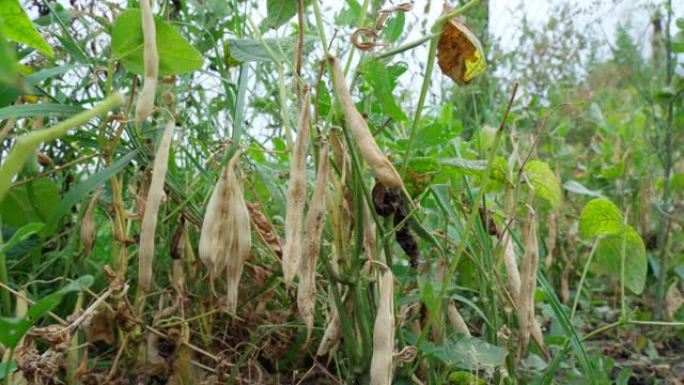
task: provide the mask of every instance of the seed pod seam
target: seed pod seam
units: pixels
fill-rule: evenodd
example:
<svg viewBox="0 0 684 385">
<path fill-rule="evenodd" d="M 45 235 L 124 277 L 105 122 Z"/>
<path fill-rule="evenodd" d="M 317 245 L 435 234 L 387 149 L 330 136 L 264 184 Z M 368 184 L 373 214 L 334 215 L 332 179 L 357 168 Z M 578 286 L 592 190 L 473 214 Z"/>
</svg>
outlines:
<svg viewBox="0 0 684 385">
<path fill-rule="evenodd" d="M 307 184 L 305 171 L 306 163 L 306 152 L 310 127 L 310 90 L 305 87 L 302 97 L 302 102 L 297 136 L 291 162 L 285 222 L 285 243 L 282 261 L 283 274 L 286 285 L 291 284 L 295 276 L 301 260 L 302 246 L 304 209 L 307 193 Z"/>
<path fill-rule="evenodd" d="M 306 217 L 304 231 L 305 237 L 303 243 L 303 257 L 299 271 L 299 284 L 297 294 L 297 304 L 299 312 L 307 327 L 307 344 L 309 340 L 313 326 L 315 307 L 315 290 L 316 292 L 315 279 L 316 267 L 318 256 L 320 251 L 321 239 L 325 217 L 325 198 L 327 187 L 327 179 L 329 167 L 328 154 L 328 145 L 324 142 L 320 151 L 320 157 L 318 173 L 314 190 Z"/>
<path fill-rule="evenodd" d="M 172 140 L 175 123 L 175 119 L 170 119 L 167 123 L 158 149 L 155 158 L 153 167 L 152 178 L 145 205 L 145 210 L 143 215 L 141 236 L 140 240 L 139 263 L 139 284 L 143 292 L 149 291 L 152 283 L 153 273 L 152 269 L 154 256 L 155 247 L 154 242 L 159 208 L 164 195 L 164 183 L 168 168 L 169 152 Z"/>
</svg>

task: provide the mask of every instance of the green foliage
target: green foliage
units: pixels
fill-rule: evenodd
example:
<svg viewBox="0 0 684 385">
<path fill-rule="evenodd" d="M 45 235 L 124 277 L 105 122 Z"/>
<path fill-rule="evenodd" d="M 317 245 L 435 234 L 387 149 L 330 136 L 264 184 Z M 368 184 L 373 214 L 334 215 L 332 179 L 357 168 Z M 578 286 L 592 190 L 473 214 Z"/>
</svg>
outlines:
<svg viewBox="0 0 684 385">
<path fill-rule="evenodd" d="M 296 37 L 285 37 L 283 38 L 267 38 L 262 40 L 256 39 L 228 39 L 224 45 L 224 62 L 229 65 L 247 62 L 266 62 L 275 61 L 279 63 L 289 60 L 295 51 Z M 313 36 L 305 36 L 304 43 L 304 53 L 309 52 L 313 47 L 316 40 Z"/>
<path fill-rule="evenodd" d="M 559 182 L 555 174 L 546 162 L 535 160 L 530 160 L 525 166 L 525 172 L 530 183 L 534 187 L 534 191 L 537 196 L 544 199 L 553 207 L 557 206 L 561 198 L 561 191 Z"/>
<path fill-rule="evenodd" d="M 508 352 L 501 347 L 490 344 L 480 339 L 461 335 L 454 335 L 446 340 L 443 344 L 438 346 L 428 341 L 423 341 L 418 347 L 424 354 L 437 359 L 449 367 L 470 370 L 488 370 L 504 365 Z M 414 340 L 414 336 L 408 335 L 409 341 Z"/>
<path fill-rule="evenodd" d="M 19 0 L 0 0 L 0 18 L 3 22 L 0 26 L 5 37 L 9 39 L 26 45 L 36 49 L 50 57 L 54 57 L 54 53 L 52 49 L 35 28 L 25 12 L 21 7 Z"/>
<path fill-rule="evenodd" d="M 0 342 L 6 347 L 13 349 L 30 328 L 57 306 L 62 300 L 65 295 L 72 292 L 85 290 L 93 284 L 93 277 L 85 275 L 69 283 L 57 291 L 42 298 L 28 309 L 26 316 L 22 317 L 0 317 Z"/>
<path fill-rule="evenodd" d="M 159 60 L 159 76 L 167 76 L 195 71 L 202 66 L 204 60 L 200 52 L 196 49 L 171 25 L 164 21 L 161 17 L 155 16 L 156 38 Z M 112 41 L 112 53 L 115 59 L 119 60 L 130 71 L 137 74 L 144 74 L 144 60 L 143 53 L 144 39 L 142 29 L 140 9 L 129 9 L 120 15 L 115 21 L 111 31 Z"/>
<path fill-rule="evenodd" d="M 623 253 L 625 254 L 625 286 L 636 294 L 641 294 L 645 286 L 647 271 L 647 260 L 645 248 L 643 241 L 639 234 L 630 226 L 624 226 L 622 233 L 607 235 L 599 240 L 595 258 L 592 265 L 592 269 L 597 273 L 615 276 L 620 276 L 621 261 Z"/>
<path fill-rule="evenodd" d="M 33 222 L 40 222 L 45 223 L 52 211 L 60 200 L 59 189 L 55 182 L 46 178 L 41 178 L 29 183 L 18 186 L 9 190 L 8 194 L 0 204 L 0 217 L 2 215 L 3 225 L 17 228 Z"/>
<path fill-rule="evenodd" d="M 396 102 L 396 98 L 392 93 L 394 86 L 396 86 L 396 76 L 392 85 L 390 78 L 390 73 L 384 64 L 377 61 L 369 61 L 364 67 L 366 81 L 371 84 L 375 96 L 379 101 L 385 115 L 400 121 L 405 121 L 409 119 Z"/>
<path fill-rule="evenodd" d="M 581 236 L 587 238 L 601 237 L 596 252 L 596 257 L 591 267 L 598 273 L 615 276 L 619 278 L 621 274 L 623 255 L 624 257 L 624 280 L 625 286 L 635 293 L 640 294 L 644 289 L 647 271 L 647 261 L 645 247 L 642 239 L 639 235 L 631 226 L 623 224 L 623 216 L 619 209 L 611 201 L 604 199 L 594 199 L 585 206 L 581 213 L 579 227 Z"/>
<path fill-rule="evenodd" d="M 267 0 L 266 6 L 267 12 L 267 16 L 260 25 L 260 28 L 264 31 L 268 29 L 274 29 L 283 25 L 296 15 L 297 11 L 297 0 Z M 310 4 L 311 0 L 304 0 L 305 7 Z"/>
<path fill-rule="evenodd" d="M 591 238 L 603 235 L 607 235 L 618 234 L 623 227 L 623 217 L 618 207 L 610 201 L 606 199 L 594 199 L 587 203 L 584 207 L 580 216 L 579 228 L 580 236 L 587 238 Z"/>
</svg>

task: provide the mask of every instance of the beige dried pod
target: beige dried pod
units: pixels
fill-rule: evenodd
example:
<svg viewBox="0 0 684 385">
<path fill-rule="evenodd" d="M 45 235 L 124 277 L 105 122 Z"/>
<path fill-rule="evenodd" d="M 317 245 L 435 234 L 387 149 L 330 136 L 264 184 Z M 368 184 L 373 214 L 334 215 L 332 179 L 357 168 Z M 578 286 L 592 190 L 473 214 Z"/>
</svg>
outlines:
<svg viewBox="0 0 684 385">
<path fill-rule="evenodd" d="M 373 332 L 373 351 L 370 370 L 371 385 L 388 385 L 392 384 L 393 370 L 394 336 L 395 329 L 394 324 L 394 312 L 393 275 L 390 269 L 384 268 L 379 281 L 379 291 L 380 297 Z"/>
<path fill-rule="evenodd" d="M 665 314 L 668 320 L 672 320 L 675 316 L 678 311 L 684 304 L 684 298 L 678 284 L 678 282 L 675 278 L 675 280 L 670 286 L 666 294 L 664 304 L 665 302 Z"/>
<path fill-rule="evenodd" d="M 524 236 L 525 251 L 521 263 L 521 286 L 518 304 L 519 335 L 518 354 L 519 359 L 527 348 L 534 321 L 534 295 L 536 288 L 536 282 L 538 259 L 538 249 L 536 225 L 535 217 L 532 208 L 528 207 L 529 212 L 528 216 L 527 227 Z"/>
<path fill-rule="evenodd" d="M 151 183 L 147 195 L 143 217 L 140 241 L 139 260 L 139 284 L 140 288 L 144 293 L 148 292 L 152 285 L 153 273 L 152 269 L 154 256 L 155 244 L 155 235 L 158 216 L 159 208 L 164 197 L 164 185 L 168 167 L 169 152 L 171 145 L 175 123 L 175 119 L 169 119 L 164 130 L 155 158 L 153 167 Z"/>
<path fill-rule="evenodd" d="M 286 209 L 285 228 L 285 243 L 282 260 L 283 275 L 286 285 L 291 284 L 299 267 L 302 253 L 302 245 L 304 214 L 307 192 L 306 169 L 306 157 L 310 126 L 310 89 L 306 86 L 303 91 L 301 110 L 299 118 L 298 131 L 290 167 L 290 176 Z"/>
<path fill-rule="evenodd" d="M 143 35 L 144 39 L 144 83 L 136 106 L 135 117 L 136 124 L 139 125 L 150 115 L 154 107 L 154 102 L 156 90 L 159 67 L 159 59 L 156 42 L 156 31 L 152 7 L 151 0 L 141 0 L 140 5 Z"/>
<path fill-rule="evenodd" d="M 321 356 L 328 354 L 332 355 L 341 338 L 341 320 L 336 306 L 333 299 L 331 297 L 330 306 L 330 318 L 327 324 L 322 338 L 317 350 L 316 355 Z"/>
<path fill-rule="evenodd" d="M 450 324 L 455 331 L 462 333 L 467 336 L 472 336 L 465 322 L 453 301 L 449 301 L 447 309 L 447 316 Z"/>
<path fill-rule="evenodd" d="M 227 291 L 226 304 L 228 311 L 235 313 L 237 306 L 239 284 L 245 263 L 250 254 L 252 245 L 251 234 L 251 228 L 249 212 L 245 202 L 241 181 L 236 176 L 233 163 L 237 158 L 235 156 L 229 165 L 228 180 L 232 189 L 232 215 L 234 218 L 234 229 L 233 246 L 229 249 L 230 253 L 227 259 L 226 268 Z"/>
<path fill-rule="evenodd" d="M 226 298 L 227 311 L 234 312 L 237 306 L 238 288 L 244 264 L 251 250 L 251 228 L 249 214 L 244 198 L 241 182 L 237 177 L 235 170 L 236 163 L 239 158 L 239 152 L 236 153 L 224 168 L 210 198 L 203 221 L 199 247 L 199 256 L 208 271 L 212 288 L 216 279 L 222 275 L 226 278 L 227 293 Z"/>
<path fill-rule="evenodd" d="M 84 247 L 85 256 L 90 256 L 96 237 L 96 228 L 94 218 L 94 214 L 95 208 L 99 200 L 102 190 L 98 190 L 91 199 L 86 209 L 80 228 L 80 240 Z"/>
<path fill-rule="evenodd" d="M 315 294 L 316 290 L 315 279 L 317 261 L 320 250 L 321 239 L 325 217 L 325 199 L 329 171 L 328 148 L 327 142 L 323 142 L 320 152 L 318 172 L 314 190 L 304 224 L 303 255 L 298 275 L 300 279 L 297 294 L 297 304 L 298 310 L 307 328 L 307 336 L 306 343 L 308 343 L 313 326 L 315 307 Z"/>
<path fill-rule="evenodd" d="M 339 60 L 331 55 L 328 59 L 332 65 L 332 76 L 334 81 L 335 91 L 341 105 L 348 126 L 355 141 L 360 153 L 373 172 L 378 181 L 387 187 L 405 190 L 402 180 L 398 172 L 380 149 L 370 131 L 366 122 L 356 108 L 353 101 L 344 77 Z"/>
</svg>

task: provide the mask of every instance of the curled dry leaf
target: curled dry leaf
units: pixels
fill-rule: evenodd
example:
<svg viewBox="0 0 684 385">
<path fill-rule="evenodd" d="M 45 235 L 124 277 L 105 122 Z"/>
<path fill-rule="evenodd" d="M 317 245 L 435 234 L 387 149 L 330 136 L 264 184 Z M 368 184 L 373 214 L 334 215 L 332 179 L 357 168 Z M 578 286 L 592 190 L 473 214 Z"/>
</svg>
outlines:
<svg viewBox="0 0 684 385">
<path fill-rule="evenodd" d="M 307 193 L 307 185 L 305 169 L 306 153 L 310 127 L 310 90 L 306 87 L 302 96 L 302 102 L 296 141 L 292 156 L 286 211 L 285 226 L 285 245 L 282 260 L 283 274 L 285 282 L 288 286 L 293 280 L 300 263 L 302 250 L 303 224 L 304 210 Z"/>
<path fill-rule="evenodd" d="M 373 332 L 373 351 L 370 371 L 371 385 L 388 385 L 392 384 L 393 370 L 394 338 L 394 316 L 393 311 L 394 307 L 393 280 L 393 275 L 390 269 L 385 268 L 379 280 L 379 291 L 380 297 Z"/>
<path fill-rule="evenodd" d="M 341 105 L 345 119 L 360 153 L 366 162 L 370 167 L 376 178 L 386 187 L 404 190 L 404 186 L 401 177 L 387 157 L 380 149 L 370 131 L 366 122 L 354 105 L 350 92 L 343 74 L 339 60 L 331 55 L 329 59 L 332 65 L 332 76 L 334 81 L 335 91 Z"/>
<path fill-rule="evenodd" d="M 200 258 L 209 272 L 212 285 L 221 274 L 225 274 L 227 291 L 226 298 L 226 307 L 228 311 L 234 313 L 237 307 L 238 289 L 245 261 L 248 257 L 251 249 L 251 229 L 249 213 L 245 201 L 241 183 L 235 172 L 236 161 L 240 158 L 237 151 L 222 171 L 219 180 L 214 189 L 209 201 L 202 226 L 199 249 Z"/>
<path fill-rule="evenodd" d="M 485 58 L 481 44 L 478 39 L 470 30 L 462 20 L 456 17 L 449 20 L 444 24 L 443 29 L 438 42 L 438 51 L 437 53 L 438 63 L 443 73 L 460 85 L 466 85 L 474 78 L 485 72 L 486 68 Z M 453 9 L 445 3 L 442 14 L 447 14 Z"/>
<path fill-rule="evenodd" d="M 144 43 L 144 83 L 136 106 L 135 121 L 137 125 L 141 124 L 149 116 L 153 109 L 159 70 L 159 58 L 156 43 L 156 32 L 152 7 L 151 0 L 141 0 L 140 5 Z"/>
<path fill-rule="evenodd" d="M 96 236 L 96 228 L 94 218 L 94 212 L 102 190 L 98 190 L 91 199 L 88 205 L 81 224 L 80 231 L 80 240 L 84 247 L 86 257 L 91 254 Z"/>
<path fill-rule="evenodd" d="M 261 209 L 258 203 L 251 203 L 247 202 L 247 207 L 250 215 L 251 223 L 254 227 L 261 241 L 265 245 L 280 259 L 282 259 L 282 247 L 280 239 L 277 235 L 273 225 Z"/>
<path fill-rule="evenodd" d="M 323 143 L 320 153 L 318 173 L 315 187 L 306 217 L 305 222 L 304 231 L 305 237 L 303 243 L 303 257 L 299 271 L 299 277 L 300 279 L 297 294 L 297 304 L 299 312 L 307 327 L 307 344 L 309 340 L 313 326 L 315 307 L 315 277 L 317 260 L 320 250 L 321 238 L 323 229 L 325 210 L 325 193 L 327 189 L 327 178 L 329 170 L 328 151 L 328 147 L 327 143 Z"/>
<path fill-rule="evenodd" d="M 164 186 L 168 165 L 169 154 L 173 133 L 175 126 L 175 120 L 171 119 L 167 122 L 154 162 L 151 183 L 148 191 L 142 223 L 142 230 L 140 240 L 139 263 L 139 281 L 140 289 L 145 293 L 149 291 L 152 283 L 153 274 L 152 270 L 155 246 L 154 242 L 156 229 L 157 219 L 160 205 L 164 196 Z"/>
</svg>

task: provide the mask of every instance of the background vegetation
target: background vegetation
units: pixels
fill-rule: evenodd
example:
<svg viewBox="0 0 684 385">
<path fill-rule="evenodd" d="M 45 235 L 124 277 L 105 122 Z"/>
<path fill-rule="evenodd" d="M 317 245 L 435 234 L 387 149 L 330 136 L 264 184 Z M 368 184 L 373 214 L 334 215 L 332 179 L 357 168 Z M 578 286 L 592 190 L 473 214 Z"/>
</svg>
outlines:
<svg viewBox="0 0 684 385">
<path fill-rule="evenodd" d="M 541 26 L 519 19 L 521 35 L 504 46 L 490 33 L 491 4 L 486 0 L 452 4 L 482 45 L 488 70 L 463 86 L 444 75 L 435 54 L 446 19 L 428 16 L 439 4 L 431 0 L 414 7 L 369 0 L 339 2 L 179 0 L 153 1 L 159 69 L 154 112 L 148 120 L 133 121 L 146 67 L 139 1 L 0 1 L 0 350 L 3 354 L 0 375 L 3 383 L 348 384 L 681 384 L 684 377 L 684 164 L 681 157 L 684 129 L 684 15 L 675 15 L 669 0 L 647 7 L 651 17 L 648 48 L 636 43 L 629 25 L 621 26 L 605 54 L 605 40 L 576 26 L 593 11 L 560 4 Z M 293 150 L 302 130 L 300 113 L 311 108 L 310 139 L 305 142 L 306 211 L 313 212 L 316 185 L 325 185 L 322 234 L 311 272 L 315 280 L 310 304 L 298 302 L 305 274 L 286 285 L 282 267 Z M 231 224 L 226 231 L 252 237 L 242 274 L 213 277 L 199 246 L 212 193 L 227 170 L 235 170 L 231 185 L 245 201 L 251 229 Z M 330 55 L 339 58 L 355 105 L 380 147 L 401 176 L 405 190 L 382 193 L 351 131 L 349 111 L 340 105 L 339 79 L 333 82 Z M 141 254 L 142 222 L 154 187 L 164 195 L 153 227 L 153 261 Z M 140 286 L 141 258 L 152 265 L 151 287 Z M 163 158 L 164 128 L 174 131 L 167 161 Z M 313 310 L 311 330 L 300 314 L 309 304 Z M 225 291 L 240 282 L 236 307 Z M 327 180 L 320 181 L 326 158 L 330 163 Z M 311 231 L 303 236 L 307 245 L 319 238 Z M 388 369 L 379 374 L 374 368 L 379 361 Z M 218 257 L 239 258 L 232 250 Z"/>
</svg>

